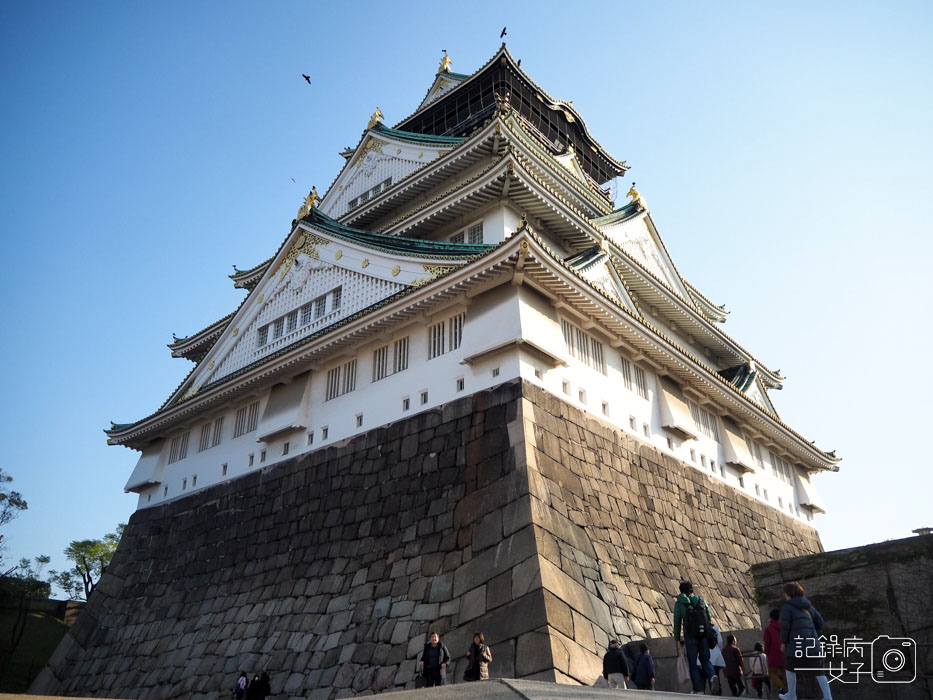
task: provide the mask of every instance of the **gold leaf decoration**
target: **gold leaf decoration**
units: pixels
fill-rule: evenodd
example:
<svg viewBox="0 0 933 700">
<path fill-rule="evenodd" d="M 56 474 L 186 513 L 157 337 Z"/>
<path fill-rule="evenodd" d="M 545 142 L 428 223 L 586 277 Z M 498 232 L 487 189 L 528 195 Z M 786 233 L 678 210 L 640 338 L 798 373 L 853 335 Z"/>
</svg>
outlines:
<svg viewBox="0 0 933 700">
<path fill-rule="evenodd" d="M 400 267 L 399 265 L 395 265 L 392 269 L 391 273 L 393 277 L 398 275 L 400 272 Z"/>
<path fill-rule="evenodd" d="M 309 232 L 302 232 L 297 238 L 294 244 L 282 264 L 279 277 L 281 280 L 287 274 L 297 257 L 302 253 L 315 260 L 319 260 L 320 256 L 316 247 L 322 245 L 327 245 L 329 241 L 321 237 Z"/>
<path fill-rule="evenodd" d="M 214 362 L 215 361 L 211 360 L 208 365 L 208 369 L 211 370 L 214 368 Z"/>
<path fill-rule="evenodd" d="M 368 258 L 367 258 L 362 261 L 362 268 L 364 268 L 364 269 L 369 266 L 370 262 Z"/>
<path fill-rule="evenodd" d="M 436 278 L 441 275 L 445 274 L 453 269 L 456 266 L 445 265 L 423 264 L 422 266 L 425 272 L 431 275 L 432 279 Z"/>
<path fill-rule="evenodd" d="M 234 337 L 238 335 L 239 329 L 237 328 L 235 328 L 232 334 Z"/>
<path fill-rule="evenodd" d="M 335 254 L 335 260 L 339 260 L 342 258 L 343 254 L 342 250 L 337 250 Z"/>
</svg>

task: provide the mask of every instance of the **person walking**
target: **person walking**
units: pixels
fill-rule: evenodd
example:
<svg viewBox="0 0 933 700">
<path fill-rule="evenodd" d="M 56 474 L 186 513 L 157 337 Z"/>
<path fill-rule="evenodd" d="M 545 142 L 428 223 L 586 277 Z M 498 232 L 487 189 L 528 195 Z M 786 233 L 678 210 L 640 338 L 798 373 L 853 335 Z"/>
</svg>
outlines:
<svg viewBox="0 0 933 700">
<path fill-rule="evenodd" d="M 440 642 L 438 631 L 432 631 L 429 636 L 428 642 L 425 643 L 421 658 L 418 664 L 418 668 L 423 674 L 425 682 L 425 687 L 432 687 L 446 684 L 446 671 L 451 659 L 449 652 L 444 644 Z"/>
<path fill-rule="evenodd" d="M 488 667 L 492 660 L 492 654 L 491 650 L 485 643 L 485 635 L 481 632 L 476 632 L 473 637 L 473 641 L 466 653 L 466 657 L 469 661 L 469 665 L 464 673 L 464 681 L 488 680 L 489 676 L 489 672 Z"/>
<path fill-rule="evenodd" d="M 242 671 L 235 685 L 234 692 L 235 700 L 244 700 L 248 679 L 247 673 Z"/>
<path fill-rule="evenodd" d="M 710 663 L 713 667 L 714 673 L 713 677 L 708 679 L 709 685 L 710 695 L 722 696 L 722 686 L 720 676 L 721 671 L 725 668 L 726 664 L 723 655 L 724 641 L 719 627 L 716 623 L 712 623 L 712 629 L 715 633 L 716 639 L 716 645 L 710 648 Z"/>
<path fill-rule="evenodd" d="M 723 650 L 723 657 L 725 661 L 725 672 L 726 678 L 733 696 L 736 697 L 745 693 L 743 656 L 736 643 L 736 639 L 734 635 L 727 635 L 726 646 Z"/>
<path fill-rule="evenodd" d="M 785 661 L 783 652 L 781 648 L 781 639 L 780 612 L 774 608 L 770 613 L 769 623 L 763 630 L 764 649 L 769 670 L 769 676 L 779 693 L 785 693 L 787 688 L 787 682 L 785 670 Z"/>
<path fill-rule="evenodd" d="M 824 622 L 822 616 L 804 595 L 804 590 L 799 582 L 791 582 L 784 585 L 783 589 L 786 601 L 780 612 L 781 646 L 786 666 L 787 692 L 779 695 L 780 700 L 796 700 L 797 669 L 805 670 L 819 669 L 823 662 L 822 651 L 818 636 Z M 821 671 L 817 671 L 816 680 L 820 687 L 824 700 L 833 700 L 826 675 Z"/>
<path fill-rule="evenodd" d="M 628 663 L 620 644 L 619 640 L 614 639 L 609 642 L 609 648 L 603 659 L 603 678 L 607 680 L 609 687 L 616 688 L 627 689 L 626 683 L 629 679 L 630 675 Z"/>
<path fill-rule="evenodd" d="M 641 643 L 639 647 L 640 654 L 635 660 L 631 678 L 637 689 L 642 690 L 653 690 L 655 683 L 655 670 L 653 661 L 648 647 L 645 643 Z"/>
<path fill-rule="evenodd" d="M 762 692 L 765 684 L 768 688 L 768 698 L 771 694 L 771 681 L 769 675 L 769 667 L 762 643 L 756 642 L 754 646 L 754 651 L 748 656 L 751 683 L 752 687 L 756 691 L 759 698 L 763 697 Z"/>
<path fill-rule="evenodd" d="M 683 580 L 680 584 L 680 593 L 674 605 L 673 626 L 673 636 L 680 646 L 684 647 L 693 690 L 691 694 L 700 695 L 704 694 L 705 678 L 713 678 L 715 673 L 710 662 L 710 649 L 706 638 L 711 626 L 709 609 L 705 601 L 694 593 L 692 583 Z M 683 625 L 683 639 L 680 637 Z"/>
</svg>

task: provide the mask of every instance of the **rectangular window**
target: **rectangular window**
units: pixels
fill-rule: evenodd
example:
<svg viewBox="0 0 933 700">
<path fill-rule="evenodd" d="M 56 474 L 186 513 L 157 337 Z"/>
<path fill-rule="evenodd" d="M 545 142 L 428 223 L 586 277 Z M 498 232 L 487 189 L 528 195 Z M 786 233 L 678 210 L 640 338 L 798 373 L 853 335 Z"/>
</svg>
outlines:
<svg viewBox="0 0 933 700">
<path fill-rule="evenodd" d="M 565 380 L 563 381 L 562 382 L 562 390 L 564 394 L 569 396 L 570 394 L 570 382 L 569 382 Z"/>
<path fill-rule="evenodd" d="M 290 443 L 288 442 L 283 443 L 282 454 L 284 456 L 289 454 L 290 447 Z"/>
<path fill-rule="evenodd" d="M 648 395 L 646 379 L 644 370 L 636 366 L 632 369 L 634 369 L 637 391 L 639 396 L 644 399 L 648 399 Z"/>
<path fill-rule="evenodd" d="M 562 332 L 570 354 L 581 362 L 606 375 L 603 344 L 585 332 L 562 320 Z"/>
<path fill-rule="evenodd" d="M 716 420 L 714 416 L 704 409 L 690 401 L 688 403 L 693 420 L 698 431 L 715 440 L 719 440 Z"/>
<path fill-rule="evenodd" d="M 328 426 L 324 426 L 321 430 L 322 436 L 322 440 L 326 440 L 328 437 L 329 432 L 329 428 Z"/>
<path fill-rule="evenodd" d="M 646 437 L 650 437 L 650 431 L 648 423 L 644 423 L 643 426 L 643 432 Z"/>
<path fill-rule="evenodd" d="M 427 391 L 423 391 L 420 395 L 421 402 L 422 406 L 428 402 L 428 393 Z"/>
<path fill-rule="evenodd" d="M 465 233 L 461 231 L 454 235 L 450 237 L 449 241 L 452 243 L 464 243 Z"/>
<path fill-rule="evenodd" d="M 202 452 L 210 447 L 211 424 L 209 423 L 202 426 L 199 443 L 198 452 Z"/>
<path fill-rule="evenodd" d="M 633 387 L 632 381 L 631 364 L 629 360 L 624 357 L 620 357 L 621 361 L 621 367 L 622 375 L 625 387 L 627 390 L 631 391 Z"/>
<path fill-rule="evenodd" d="M 297 310 L 290 313 L 286 316 L 286 324 L 287 326 L 286 331 L 290 333 L 297 328 L 298 318 L 298 312 Z"/>
<path fill-rule="evenodd" d="M 696 461 L 696 454 L 695 449 L 690 448 L 690 457 L 691 461 L 695 463 Z"/>
<path fill-rule="evenodd" d="M 408 360 L 409 338 L 409 336 L 396 340 L 393 345 L 393 372 L 398 373 L 408 368 Z"/>
<path fill-rule="evenodd" d="M 631 430 L 636 431 L 637 429 L 637 421 L 635 417 L 631 415 L 629 421 Z"/>
<path fill-rule="evenodd" d="M 602 402 L 602 413 L 607 416 L 609 415 L 609 406 L 608 402 L 603 401 L 605 402 Z"/>
<path fill-rule="evenodd" d="M 308 324 L 312 321 L 313 307 L 313 303 L 307 303 L 301 307 L 301 323 L 303 326 Z"/>
<path fill-rule="evenodd" d="M 706 466 L 706 456 L 701 454 L 700 457 L 701 463 L 701 465 L 704 469 Z"/>
<path fill-rule="evenodd" d="M 326 297 L 320 297 L 314 301 L 314 318 L 319 319 L 325 315 L 326 307 Z"/>
<path fill-rule="evenodd" d="M 461 393 L 464 389 L 465 384 L 464 380 L 465 379 L 461 377 L 456 379 L 456 391 Z"/>
<path fill-rule="evenodd" d="M 666 438 L 669 450 L 673 450 L 674 449 L 673 440 L 669 437 Z"/>
<path fill-rule="evenodd" d="M 586 403 L 586 393 L 584 389 L 579 389 L 578 392 L 578 398 L 581 403 Z"/>
<path fill-rule="evenodd" d="M 386 377 L 388 373 L 388 357 L 389 347 L 387 345 L 376 349 L 373 354 L 372 382 L 375 382 Z"/>
<path fill-rule="evenodd" d="M 192 487 L 195 487 L 197 484 L 197 475 L 193 475 L 192 478 Z"/>
<path fill-rule="evenodd" d="M 342 296 L 342 287 L 337 287 L 332 293 L 332 311 L 341 308 Z"/>
<path fill-rule="evenodd" d="M 402 399 L 402 410 L 407 412 L 410 408 L 410 398 L 406 397 Z"/>
<path fill-rule="evenodd" d="M 356 417 L 356 427 L 362 427 L 363 423 L 363 414 L 357 414 Z"/>
<path fill-rule="evenodd" d="M 747 446 L 750 453 L 754 458 L 759 469 L 764 469 L 764 465 L 763 462 L 760 448 L 758 444 L 746 437 Z"/>
<path fill-rule="evenodd" d="M 258 422 L 258 418 L 259 400 L 237 410 L 233 437 L 235 438 L 255 430 Z"/>
<path fill-rule="evenodd" d="M 470 227 L 467 233 L 467 242 L 471 244 L 483 244 L 483 224 L 481 222 Z"/>
<path fill-rule="evenodd" d="M 442 322 L 433 325 L 429 328 L 428 335 L 429 344 L 428 351 L 428 360 L 433 359 L 445 353 L 446 347 L 445 338 L 446 324 Z"/>
<path fill-rule="evenodd" d="M 168 463 L 168 465 L 186 458 L 190 431 L 188 431 L 181 435 L 174 437 L 171 442 Z"/>
<path fill-rule="evenodd" d="M 258 331 L 258 346 L 261 347 L 267 344 L 268 340 L 269 326 L 267 325 L 262 327 Z"/>
<path fill-rule="evenodd" d="M 266 450 L 262 450 L 260 453 L 260 463 L 264 463 L 266 460 Z"/>
<path fill-rule="evenodd" d="M 465 313 L 460 313 L 450 319 L 449 323 L 450 327 L 449 337 L 450 343 L 450 350 L 457 350 L 460 346 L 462 341 L 464 318 L 465 320 Z"/>
<path fill-rule="evenodd" d="M 339 396 L 340 382 L 340 377 L 341 367 L 336 367 L 328 371 L 327 376 L 325 400 L 331 400 Z"/>
<path fill-rule="evenodd" d="M 534 371 L 535 377 L 540 380 L 544 379 L 543 378 L 543 371 L 539 368 L 536 367 Z"/>
<path fill-rule="evenodd" d="M 355 390 L 357 370 L 357 360 L 353 359 L 344 364 L 343 371 L 343 393 L 348 393 Z"/>
<path fill-rule="evenodd" d="M 224 417 L 222 416 L 214 420 L 211 443 L 211 447 L 214 447 L 220 444 L 221 440 L 224 421 Z"/>
<path fill-rule="evenodd" d="M 222 476 L 226 476 L 227 474 L 228 469 L 228 465 L 225 463 L 221 465 L 222 469 Z"/>
<path fill-rule="evenodd" d="M 308 433 L 307 438 L 307 445 L 312 445 L 314 440 L 314 433 L 312 429 L 312 432 Z"/>
<path fill-rule="evenodd" d="M 249 454 L 248 457 L 248 466 L 251 467 L 254 465 L 254 454 Z"/>
<path fill-rule="evenodd" d="M 273 324 L 273 338 L 276 339 L 282 337 L 284 330 L 284 324 L 285 320 L 284 317 L 276 320 Z"/>
<path fill-rule="evenodd" d="M 500 368 L 496 367 L 491 370 L 491 374 L 494 378 L 499 376 L 500 372 Z"/>
<path fill-rule="evenodd" d="M 186 479 L 182 479 L 182 490 L 186 490 L 187 486 L 187 479 L 185 478 Z"/>
<path fill-rule="evenodd" d="M 715 460 L 710 459 L 710 466 L 712 471 L 715 473 L 716 469 L 716 465 Z"/>
</svg>

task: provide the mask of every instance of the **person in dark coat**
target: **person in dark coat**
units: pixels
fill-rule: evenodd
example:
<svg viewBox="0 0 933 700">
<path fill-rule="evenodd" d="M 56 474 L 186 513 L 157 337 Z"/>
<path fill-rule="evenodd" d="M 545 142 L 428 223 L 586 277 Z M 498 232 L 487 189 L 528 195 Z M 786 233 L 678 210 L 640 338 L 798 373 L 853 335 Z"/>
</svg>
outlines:
<svg viewBox="0 0 933 700">
<path fill-rule="evenodd" d="M 619 640 L 614 639 L 610 641 L 609 649 L 605 655 L 603 661 L 603 678 L 607 680 L 610 687 L 626 689 L 630 674 L 627 660 L 622 650 Z"/>
<path fill-rule="evenodd" d="M 726 647 L 722 651 L 723 656 L 725 663 L 725 675 L 733 696 L 741 696 L 745 693 L 743 658 L 741 651 L 737 646 L 735 635 L 728 635 Z"/>
<path fill-rule="evenodd" d="M 645 643 L 641 643 L 639 647 L 640 654 L 635 660 L 632 675 L 632 680 L 638 690 L 653 690 L 655 682 L 655 671 L 653 661 L 648 647 Z"/>
<path fill-rule="evenodd" d="M 781 641 L 780 612 L 775 609 L 770 612 L 770 618 L 768 626 L 763 631 L 764 648 L 769 669 L 770 678 L 780 694 L 786 692 L 787 684 L 785 670 L 785 662 L 783 653 L 781 649 Z"/>
<path fill-rule="evenodd" d="M 418 665 L 423 674 L 426 687 L 440 686 L 446 684 L 446 671 L 451 659 L 449 652 L 445 645 L 440 642 L 438 631 L 432 631 L 429 636 L 428 642 L 425 643 L 421 659 Z"/>
<path fill-rule="evenodd" d="M 819 669 L 825 664 L 818 636 L 823 624 L 823 618 L 804 595 L 804 590 L 798 581 L 784 585 L 785 602 L 780 614 L 781 638 L 781 646 L 786 664 L 787 692 L 779 695 L 780 700 L 796 700 L 797 669 Z M 816 678 L 825 700 L 833 700 L 826 675 L 819 671 Z"/>
<path fill-rule="evenodd" d="M 485 635 L 481 632 L 475 632 L 472 643 L 465 656 L 469 661 L 467 672 L 464 675 L 464 681 L 488 680 L 489 676 L 489 664 L 492 660 L 492 654 L 491 650 L 485 643 Z"/>
</svg>

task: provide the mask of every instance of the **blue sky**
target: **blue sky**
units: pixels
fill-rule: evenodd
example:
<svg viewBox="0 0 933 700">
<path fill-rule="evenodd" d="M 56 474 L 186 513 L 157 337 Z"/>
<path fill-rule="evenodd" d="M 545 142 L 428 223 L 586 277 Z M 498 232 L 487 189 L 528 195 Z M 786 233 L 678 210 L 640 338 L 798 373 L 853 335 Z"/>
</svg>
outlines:
<svg viewBox="0 0 933 700">
<path fill-rule="evenodd" d="M 340 149 L 355 144 L 377 105 L 391 126 L 415 110 L 433 78 L 443 49 L 449 50 L 455 72 L 471 73 L 495 53 L 504 24 L 509 48 L 532 77 L 554 97 L 571 100 L 608 152 L 632 166 L 621 188 L 636 180 L 682 275 L 732 312 L 724 330 L 789 380 L 772 396 L 786 423 L 843 458 L 840 472 L 817 479 L 830 513 L 816 521 L 827 550 L 910 535 L 912 529 L 933 524 L 927 414 L 931 329 L 929 264 L 933 215 L 933 6 L 929 3 L 587 3 L 572 9 L 565 3 L 403 3 L 69 3 L 6 2 L 0 5 L 0 244 L 5 271 L 0 280 L 3 467 L 29 502 L 29 510 L 5 528 L 6 562 L 46 552 L 60 569 L 68 541 L 104 535 L 131 515 L 137 498 L 121 491 L 137 453 L 107 445 L 102 431 L 111 420 L 130 423 L 155 411 L 188 372 L 191 363 L 168 356 L 172 334 L 189 335 L 235 309 L 243 294 L 226 279 L 234 264 L 247 269 L 274 253 L 311 185 L 323 192 L 341 167 Z"/>
</svg>

